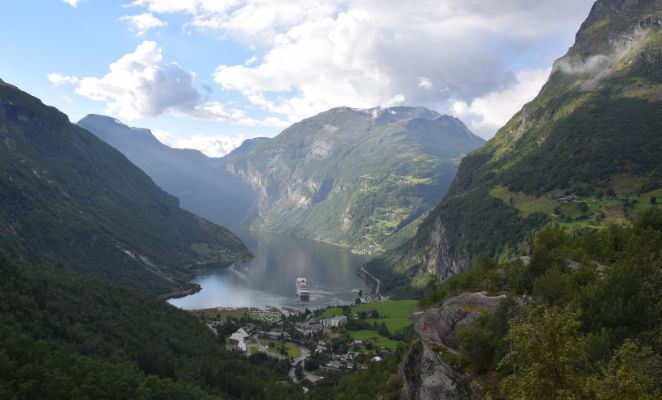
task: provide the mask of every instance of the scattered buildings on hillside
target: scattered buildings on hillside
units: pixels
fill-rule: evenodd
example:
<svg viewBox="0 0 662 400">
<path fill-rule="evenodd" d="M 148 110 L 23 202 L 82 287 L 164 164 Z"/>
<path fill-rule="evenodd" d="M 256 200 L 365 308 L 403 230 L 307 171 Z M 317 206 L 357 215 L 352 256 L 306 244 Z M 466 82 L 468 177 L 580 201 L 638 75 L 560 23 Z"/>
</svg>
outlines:
<svg viewBox="0 0 662 400">
<path fill-rule="evenodd" d="M 308 321 L 301 322 L 296 324 L 296 329 L 305 335 L 309 335 L 322 330 L 326 328 L 339 327 L 343 325 L 347 324 L 347 316 L 343 315 L 338 316 L 334 316 L 333 318 L 317 320 L 318 319 L 312 319 Z"/>
</svg>

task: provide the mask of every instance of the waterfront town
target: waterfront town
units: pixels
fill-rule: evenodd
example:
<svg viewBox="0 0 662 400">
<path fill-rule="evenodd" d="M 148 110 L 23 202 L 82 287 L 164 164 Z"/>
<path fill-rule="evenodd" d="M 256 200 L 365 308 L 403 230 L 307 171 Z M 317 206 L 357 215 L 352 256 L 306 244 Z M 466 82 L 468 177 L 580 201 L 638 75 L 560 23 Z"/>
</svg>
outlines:
<svg viewBox="0 0 662 400">
<path fill-rule="evenodd" d="M 315 310 L 303 309 L 269 308 L 264 310 L 253 308 L 217 308 L 191 311 L 207 325 L 225 344 L 227 348 L 250 357 L 261 354 L 290 363 L 290 379 L 301 386 L 305 392 L 309 386 L 323 380 L 326 376 L 352 370 L 366 368 L 371 363 L 381 362 L 384 357 L 393 352 L 413 334 L 410 315 L 416 303 L 412 300 L 393 300 L 379 301 L 372 298 L 370 303 L 340 306 Z"/>
</svg>

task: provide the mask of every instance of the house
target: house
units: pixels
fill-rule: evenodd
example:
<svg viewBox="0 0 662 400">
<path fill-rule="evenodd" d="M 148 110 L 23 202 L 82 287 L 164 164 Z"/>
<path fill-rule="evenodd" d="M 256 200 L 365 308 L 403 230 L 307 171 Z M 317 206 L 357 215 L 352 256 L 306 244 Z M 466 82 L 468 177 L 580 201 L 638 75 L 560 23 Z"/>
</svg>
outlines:
<svg viewBox="0 0 662 400">
<path fill-rule="evenodd" d="M 237 331 L 232 334 L 228 340 L 229 348 L 239 350 L 243 352 L 247 351 L 247 346 L 245 340 L 249 335 L 243 328 L 239 328 Z"/>
<path fill-rule="evenodd" d="M 334 327 L 338 327 L 347 323 L 347 316 L 343 315 L 339 316 L 334 316 L 333 318 L 321 320 L 320 321 L 323 327 L 327 328 Z"/>
</svg>

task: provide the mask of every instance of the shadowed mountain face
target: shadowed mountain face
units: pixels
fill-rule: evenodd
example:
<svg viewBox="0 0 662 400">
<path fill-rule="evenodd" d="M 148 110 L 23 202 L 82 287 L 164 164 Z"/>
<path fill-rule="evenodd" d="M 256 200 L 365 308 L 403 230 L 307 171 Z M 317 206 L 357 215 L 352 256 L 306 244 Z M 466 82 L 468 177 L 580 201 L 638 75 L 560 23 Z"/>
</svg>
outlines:
<svg viewBox="0 0 662 400">
<path fill-rule="evenodd" d="M 119 150 L 132 162 L 146 173 L 164 190 L 180 199 L 182 207 L 211 221 L 234 230 L 251 214 L 257 197 L 252 189 L 239 178 L 226 171 L 218 159 L 212 159 L 196 150 L 170 148 L 157 140 L 148 129 L 130 128 L 113 118 L 99 115 L 89 115 L 78 122 L 78 125 L 88 130 L 107 143 Z M 261 138 L 257 138 L 246 144 L 239 152 L 251 147 L 251 143 L 259 143 Z"/>
<path fill-rule="evenodd" d="M 69 122 L 66 116 L 13 86 L 0 81 L 0 250 L 12 258 L 37 263 L 64 263 L 85 274 L 153 293 L 162 293 L 189 288 L 190 271 L 210 265 L 226 265 L 251 255 L 237 237 L 227 230 L 180 209 L 177 199 L 163 192 L 146 174 L 129 162 L 125 156 L 84 129 Z"/>
<path fill-rule="evenodd" d="M 388 273 L 394 269 L 408 279 L 423 272 L 442 278 L 467 269 L 475 256 L 481 253 L 510 257 L 532 231 L 549 222 L 582 228 L 603 226 L 609 223 L 627 223 L 643 205 L 662 195 L 662 0 L 602 0 L 597 2 L 576 36 L 576 44 L 555 63 L 550 77 L 538 96 L 519 112 L 484 146 L 464 158 L 446 197 L 423 222 L 415 238 L 396 252 L 372 263 L 372 270 Z"/>
<path fill-rule="evenodd" d="M 474 135 L 458 120 L 423 108 L 395 107 L 364 110 L 345 108 L 333 109 L 293 125 L 273 139 L 257 138 L 248 140 L 233 152 L 220 159 L 209 159 L 197 151 L 173 149 L 159 143 L 147 130 L 130 128 L 109 117 L 89 115 L 78 123 L 118 149 L 147 173 L 165 190 L 181 199 L 183 207 L 215 222 L 234 228 L 240 225 L 324 241 L 369 253 L 375 253 L 412 235 L 421 216 L 440 200 L 454 175 L 461 156 L 482 144 L 483 140 Z"/>
</svg>

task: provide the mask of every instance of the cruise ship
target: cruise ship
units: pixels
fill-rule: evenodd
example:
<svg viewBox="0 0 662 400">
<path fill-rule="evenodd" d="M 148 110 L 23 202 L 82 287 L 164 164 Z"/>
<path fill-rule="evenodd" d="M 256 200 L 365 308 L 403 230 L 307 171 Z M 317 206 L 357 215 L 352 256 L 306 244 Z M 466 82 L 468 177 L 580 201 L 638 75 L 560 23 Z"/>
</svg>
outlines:
<svg viewBox="0 0 662 400">
<path fill-rule="evenodd" d="M 309 300 L 310 298 L 310 291 L 307 280 L 306 278 L 299 277 L 296 281 L 297 293 L 299 297 L 300 300 Z"/>
</svg>

